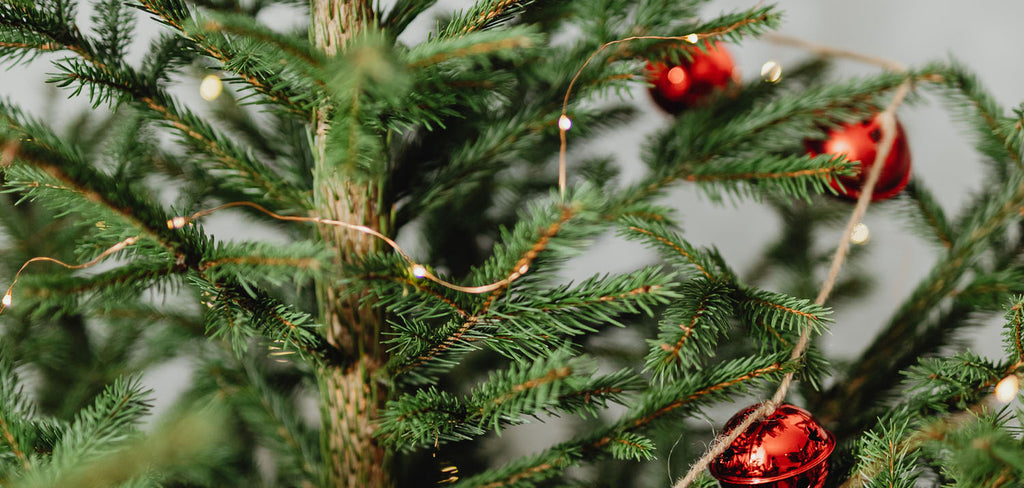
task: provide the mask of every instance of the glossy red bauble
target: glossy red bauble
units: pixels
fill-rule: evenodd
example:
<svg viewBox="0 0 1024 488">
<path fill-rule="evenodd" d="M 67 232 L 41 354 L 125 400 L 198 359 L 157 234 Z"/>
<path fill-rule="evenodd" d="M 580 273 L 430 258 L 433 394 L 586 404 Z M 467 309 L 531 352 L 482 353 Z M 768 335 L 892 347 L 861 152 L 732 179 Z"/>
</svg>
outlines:
<svg viewBox="0 0 1024 488">
<path fill-rule="evenodd" d="M 724 488 L 822 488 L 828 473 L 828 458 L 836 446 L 834 436 L 820 425 L 806 410 L 790 404 L 781 404 L 773 413 L 754 423 L 733 442 L 710 466 L 711 473 Z M 743 410 L 731 418 L 724 428 L 727 433 L 740 424 L 748 415 L 760 406 L 756 404 Z"/>
<path fill-rule="evenodd" d="M 830 184 L 842 197 L 856 200 L 860 194 L 876 156 L 882 136 L 880 124 L 877 116 L 860 122 L 848 124 L 831 130 L 825 140 L 806 141 L 805 146 L 811 155 L 828 154 L 845 154 L 848 160 L 858 163 L 859 172 L 851 176 L 843 176 L 836 180 L 830 180 Z M 880 176 L 872 195 L 873 201 L 891 198 L 903 190 L 909 181 L 911 170 L 911 159 L 906 135 L 901 124 L 896 122 L 897 131 L 893 146 L 883 165 Z"/>
<path fill-rule="evenodd" d="M 698 105 L 715 91 L 725 88 L 733 80 L 735 65 L 727 50 L 720 43 L 708 43 L 703 50 L 691 45 L 684 47 L 686 54 L 680 54 L 681 64 L 669 65 L 663 62 L 649 62 L 647 66 L 647 77 L 652 86 L 650 92 L 655 102 L 669 113 L 676 114 L 690 107 Z M 687 53 L 691 59 L 686 59 Z"/>
</svg>

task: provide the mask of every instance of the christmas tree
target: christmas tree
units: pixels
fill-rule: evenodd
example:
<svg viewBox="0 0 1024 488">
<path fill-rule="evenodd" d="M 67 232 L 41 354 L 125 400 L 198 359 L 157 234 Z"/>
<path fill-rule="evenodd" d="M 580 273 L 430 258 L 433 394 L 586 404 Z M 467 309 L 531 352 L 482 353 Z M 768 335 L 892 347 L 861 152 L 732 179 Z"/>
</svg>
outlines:
<svg viewBox="0 0 1024 488">
<path fill-rule="evenodd" d="M 408 486 L 509 487 L 562 486 L 1019 486 L 1024 467 L 1018 412 L 1011 408 L 1024 360 L 1023 107 L 1007 112 L 960 63 L 945 61 L 912 68 L 774 34 L 783 13 L 769 4 L 707 17 L 703 0 L 479 1 L 436 17 L 435 0 L 250 0 L 0 0 L 0 59 L 13 69 L 49 62 L 50 84 L 93 107 L 68 123 L 55 123 L 0 99 L 0 275 L 9 281 L 0 309 L 0 486 Z M 833 307 L 855 306 L 870 284 L 852 246 L 871 203 L 897 208 L 935 252 L 935 264 L 858 357 L 848 362 L 826 357 L 816 340 L 832 324 Z M 951 218 L 927 186 L 912 178 L 908 137 L 894 115 L 924 95 L 946 101 L 984 161 L 985 187 Z M 751 272 L 738 272 L 714 247 L 692 244 L 682 210 L 663 196 L 680 185 L 698 189 L 714 202 L 770 206 L 781 216 L 780 235 Z M 673 117 L 639 147 L 645 173 L 628 180 L 612 157 L 573 150 L 623 127 L 646 91 Z M 729 53 L 748 42 L 795 44 L 817 55 L 797 66 L 766 63 L 760 77 L 739 77 Z M 573 269 L 601 237 L 656 251 L 658 259 L 621 273 Z M 187 357 L 192 375 L 171 408 L 153 418 L 153 394 L 141 377 L 160 363 Z M 956 345 L 960 330 L 993 318 L 1004 324 L 1005 354 L 984 358 Z M 504 455 L 502 434 L 528 422 L 554 426 L 568 433 L 521 456 Z M 853 58 L 878 66 L 857 79 L 828 76 L 830 59 Z M 753 405 L 724 426 L 700 421 L 721 405 L 739 400 Z M 437 23 L 426 37 L 405 32 L 416 19 Z M 225 237 L 217 234 L 224 220 L 255 230 Z M 309 19 L 293 29 L 267 24 L 279 16 Z M 137 38 L 136 24 L 160 26 L 151 41 Z M 199 78 L 204 103 L 182 95 Z"/>
</svg>

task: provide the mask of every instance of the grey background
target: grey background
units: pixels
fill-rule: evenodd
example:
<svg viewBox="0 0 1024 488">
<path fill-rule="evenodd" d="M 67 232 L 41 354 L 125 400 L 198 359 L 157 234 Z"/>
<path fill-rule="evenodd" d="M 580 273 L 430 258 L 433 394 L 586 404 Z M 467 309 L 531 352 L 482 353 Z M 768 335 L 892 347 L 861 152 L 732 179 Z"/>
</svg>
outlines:
<svg viewBox="0 0 1024 488">
<path fill-rule="evenodd" d="M 1017 47 L 1021 45 L 1020 19 L 1024 18 L 1024 3 L 1018 0 L 965 2 L 946 0 L 783 0 L 778 4 L 786 13 L 781 31 L 787 35 L 890 59 L 911 66 L 952 56 L 976 72 L 1002 105 L 1012 107 L 1024 100 L 1024 67 Z M 870 299 L 837 311 L 835 325 L 821 342 L 828 353 L 840 359 L 854 356 L 929 269 L 937 254 L 906 230 L 895 206 L 872 206 L 865 221 L 873 232 L 864 266 L 874 272 L 878 283 Z M 949 215 L 955 215 L 972 191 L 979 189 L 981 167 L 964 125 L 956 123 L 941 101 L 929 96 L 918 106 L 902 108 L 899 114 L 909 138 L 915 176 L 932 189 Z M 680 210 L 685 236 L 697 245 L 716 245 L 736 270 L 747 270 L 778 230 L 776 219 L 765 207 L 749 202 L 714 204 L 689 185 L 679 185 L 665 201 Z M 654 107 L 643 90 L 636 90 L 633 99 L 643 112 L 634 124 L 583 148 L 570 139 L 571 155 L 615 153 L 623 163 L 626 180 L 640 176 L 639 145 L 647 134 L 668 123 L 669 118 Z M 89 107 L 84 97 L 63 104 L 58 114 L 44 111 L 48 97 L 64 97 L 65 93 L 44 90 L 42 84 L 50 67 L 45 57 L 31 66 L 0 72 L 0 96 L 9 97 L 27 110 L 60 126 L 74 111 Z M 648 252 L 611 237 L 598 241 L 587 255 L 575 261 L 568 278 L 579 278 L 601 272 L 627 272 L 650 260 Z M 763 62 L 776 59 L 785 67 L 808 55 L 798 49 L 752 40 L 730 49 L 744 78 L 757 77 Z M 186 361 L 174 361 L 152 371 L 145 380 L 160 392 L 159 411 L 188 382 Z M 971 330 L 968 338 L 976 351 L 992 356 L 1000 355 L 999 319 L 988 326 Z M 529 426 L 504 434 L 524 441 L 520 453 L 537 449 L 529 440 L 559 438 L 558 428 Z M 252 237 L 248 229 L 229 219 L 212 219 L 206 223 L 219 238 Z M 751 7 L 755 1 L 724 0 L 710 2 L 705 15 Z M 837 75 L 873 74 L 879 68 L 841 60 Z M 185 80 L 176 93 L 198 108 L 204 103 L 196 96 L 197 79 Z M 292 25 L 300 20 L 269 11 L 264 20 L 276 26 Z M 444 11 L 468 5 L 468 1 L 441 1 L 437 10 Z M 421 21 L 406 38 L 412 42 L 432 25 Z M 139 37 L 151 37 L 154 24 L 145 22 Z M 400 235 L 401 242 L 415 251 L 415 243 Z M 137 62 L 143 50 L 141 45 L 132 52 Z M 840 229 L 835 228 L 831 239 L 839 239 Z M 725 408 L 721 416 L 728 416 L 732 409 Z"/>
</svg>

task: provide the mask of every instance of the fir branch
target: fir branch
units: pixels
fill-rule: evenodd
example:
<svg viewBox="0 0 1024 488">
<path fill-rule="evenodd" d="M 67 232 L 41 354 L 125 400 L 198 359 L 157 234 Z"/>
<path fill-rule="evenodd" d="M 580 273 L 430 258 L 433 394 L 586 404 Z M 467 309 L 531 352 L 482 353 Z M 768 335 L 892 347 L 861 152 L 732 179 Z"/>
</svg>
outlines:
<svg viewBox="0 0 1024 488">
<path fill-rule="evenodd" d="M 213 32 L 224 32 L 237 35 L 271 45 L 278 49 L 282 52 L 300 60 L 311 68 L 317 68 L 322 66 L 325 60 L 321 52 L 312 48 L 307 42 L 297 37 L 280 34 L 261 24 L 254 23 L 250 17 L 217 12 L 210 15 L 208 20 L 202 23 L 196 22 L 196 29 L 200 26 L 206 31 Z"/>
<path fill-rule="evenodd" d="M 490 28 L 507 21 L 524 11 L 527 6 L 536 0 L 477 0 L 476 4 L 464 11 L 457 12 L 445 27 L 441 28 L 438 34 L 439 39 L 464 36 L 473 32 Z"/>
<path fill-rule="evenodd" d="M 532 487 L 541 481 L 558 475 L 562 470 L 585 461 L 594 461 L 619 449 L 618 441 L 632 434 L 638 434 L 666 416 L 726 396 L 726 392 L 744 391 L 752 383 L 775 377 L 793 367 L 782 361 L 784 354 L 775 354 L 768 357 L 749 358 L 728 362 L 713 371 L 706 371 L 667 385 L 657 390 L 648 390 L 644 396 L 637 400 L 637 406 L 613 425 L 582 439 L 575 439 L 555 446 L 539 454 L 529 456 L 484 473 L 460 480 L 454 486 L 459 488 L 478 487 L 497 488 Z"/>
<path fill-rule="evenodd" d="M 69 481 L 65 477 L 72 471 L 123 446 L 138 434 L 135 426 L 151 407 L 148 398 L 152 392 L 142 389 L 136 380 L 119 379 L 109 386 L 98 396 L 93 404 L 78 413 L 73 423 L 63 432 L 50 457 L 41 460 L 37 467 L 18 479 L 17 487 L 61 485 L 60 481 Z"/>
<path fill-rule="evenodd" d="M 138 260 L 91 276 L 78 277 L 56 276 L 49 278 L 42 276 L 34 276 L 26 280 L 19 290 L 19 295 L 26 299 L 37 298 L 41 300 L 51 299 L 55 296 L 65 296 L 94 292 L 103 296 L 125 298 L 136 295 L 152 287 L 161 280 L 182 276 L 188 271 L 188 267 L 183 264 L 170 263 L 165 260 Z"/>
<path fill-rule="evenodd" d="M 0 345 L 0 437 L 21 464 L 23 468 L 27 470 L 31 467 L 31 463 L 26 453 L 24 434 L 20 428 L 21 419 L 30 415 L 32 411 L 32 406 L 24 392 L 18 375 L 15 369 L 15 363 L 5 348 Z"/>
<path fill-rule="evenodd" d="M 841 409 L 864 410 L 892 386 L 887 378 L 909 365 L 916 358 L 941 345 L 940 341 L 923 341 L 928 347 L 906 348 L 902 347 L 908 337 L 920 338 L 932 331 L 925 325 L 928 312 L 954 292 L 965 274 L 973 265 L 994 237 L 1010 222 L 1020 218 L 1019 208 L 1024 202 L 1024 176 L 1014 171 L 999 187 L 984 198 L 977 209 L 969 215 L 957 231 L 957 237 L 952 246 L 936 263 L 927 277 L 918 285 L 904 304 L 894 315 L 857 362 L 851 365 L 845 381 L 840 382 L 825 394 L 824 401 L 817 409 L 825 419 L 830 419 Z M 849 416 L 843 420 L 855 421 Z"/>
<path fill-rule="evenodd" d="M 904 423 L 887 422 L 882 424 L 875 430 L 866 433 L 861 444 L 857 470 L 862 471 L 871 466 L 881 466 L 882 470 L 876 473 L 865 486 L 873 488 L 915 488 L 918 476 L 917 463 L 920 453 L 907 442 L 894 442 L 893 439 L 903 439 L 909 436 L 908 425 Z"/>
<path fill-rule="evenodd" d="M 669 384 L 660 389 L 650 392 L 640 403 L 641 407 L 635 412 L 632 418 L 618 423 L 619 426 L 627 426 L 629 430 L 645 427 L 652 422 L 679 409 L 700 402 L 709 402 L 716 398 L 722 398 L 725 392 L 747 385 L 751 381 L 775 376 L 793 369 L 794 365 L 781 361 L 783 354 L 778 353 L 754 358 L 744 358 L 723 363 L 704 376 L 692 376 L 683 378 L 674 384 Z M 735 370 L 747 370 L 742 374 L 736 375 Z M 764 364 L 757 367 L 751 368 L 753 364 Z"/>
<path fill-rule="evenodd" d="M 937 241 L 943 248 L 948 249 L 952 247 L 954 239 L 953 229 L 951 224 L 947 219 L 942 208 L 931 192 L 917 179 L 912 179 L 908 184 L 903 193 L 910 197 L 909 201 L 913 206 L 913 212 L 908 212 L 911 217 L 912 228 L 921 230 L 920 234 L 925 236 L 932 241 Z"/>
<path fill-rule="evenodd" d="M 122 63 L 105 63 L 97 53 L 96 47 L 71 24 L 59 23 L 35 9 L 11 7 L 21 15 L 14 15 L 0 5 L 0 25 L 7 25 L 14 22 L 17 29 L 33 31 L 50 37 L 58 44 L 79 55 L 84 62 L 65 60 L 57 65 L 65 73 L 49 80 L 63 86 L 78 84 L 78 90 L 88 86 L 94 103 L 98 104 L 105 100 L 134 100 L 164 118 L 169 124 L 177 129 L 199 150 L 213 156 L 215 160 L 236 171 L 259 187 L 262 193 L 275 195 L 300 206 L 304 206 L 304 200 L 297 190 L 283 183 L 280 177 L 239 149 L 234 147 L 199 118 L 181 106 L 171 97 L 152 82 Z"/>
<path fill-rule="evenodd" d="M 477 307 L 474 313 L 449 335 L 400 369 L 399 374 L 421 366 L 433 360 L 452 346 L 461 341 L 464 335 L 480 322 L 489 311 L 495 300 L 502 296 L 512 282 L 526 274 L 539 254 L 545 250 L 552 238 L 556 236 L 564 224 L 577 215 L 580 209 L 573 206 L 562 206 L 560 210 L 560 216 L 539 232 L 533 244 L 526 250 L 506 273 L 502 280 L 504 284 L 489 294 L 482 304 Z"/>
<path fill-rule="evenodd" d="M 562 339 L 595 331 L 597 326 L 624 326 L 617 316 L 624 314 L 639 314 L 654 315 L 653 307 L 666 304 L 680 296 L 671 286 L 672 275 L 662 275 L 657 268 L 646 268 L 637 272 L 619 276 L 603 277 L 593 277 L 572 288 L 568 285 L 545 291 L 542 297 L 514 297 L 504 301 L 494 308 L 486 325 L 489 330 L 503 330 L 521 339 L 505 348 L 503 343 L 492 343 L 498 352 L 516 359 L 530 356 L 530 348 L 544 355 L 549 348 L 558 344 Z M 624 293 L 611 294 L 613 290 L 629 290 Z"/>
<path fill-rule="evenodd" d="M 796 298 L 781 294 L 760 290 L 742 290 L 740 294 L 739 303 L 740 316 L 747 322 L 761 324 L 774 329 L 803 332 L 804 328 L 810 328 L 813 332 L 818 332 L 831 322 L 831 310 L 806 299 Z"/>
<path fill-rule="evenodd" d="M 484 62 L 490 57 L 510 59 L 522 58 L 528 48 L 538 45 L 542 39 L 531 28 L 517 27 L 497 32 L 479 32 L 453 39 L 441 39 L 414 47 L 407 53 L 409 68 L 420 69 L 431 67 L 443 63 L 449 64 L 453 61 L 464 63 L 476 61 Z"/>
<path fill-rule="evenodd" d="M 386 15 L 379 15 L 379 17 L 384 19 L 381 24 L 381 27 L 389 31 L 392 36 L 396 37 L 404 31 L 409 24 L 435 4 L 438 0 L 397 0 Z"/>
<path fill-rule="evenodd" d="M 906 74 L 885 73 L 871 78 L 826 86 L 781 96 L 767 103 L 757 104 L 737 117 L 732 111 L 716 112 L 714 106 L 681 114 L 669 130 L 656 136 L 644 159 L 653 171 L 647 178 L 622 192 L 609 208 L 620 209 L 660 193 L 667 186 L 688 175 L 713 159 L 734 157 L 764 151 L 792 152 L 794 143 L 820 132 L 823 116 L 834 122 L 848 121 L 879 108 L 882 96 L 899 86 L 909 77 L 912 82 L 933 81 L 938 77 L 931 69 Z M 711 138 L 702 128 L 709 126 L 721 126 Z"/>
<path fill-rule="evenodd" d="M 830 154 L 823 154 L 815 157 L 801 156 L 761 156 L 721 159 L 714 159 L 705 164 L 697 165 L 691 172 L 679 174 L 682 180 L 696 183 L 713 200 L 721 200 L 724 193 L 740 197 L 748 196 L 760 199 L 767 194 L 777 194 L 810 201 L 811 192 L 817 194 L 836 191 L 829 185 L 829 181 L 843 175 L 853 175 L 857 164 Z"/>
<path fill-rule="evenodd" d="M 32 60 L 39 55 L 48 52 L 63 50 L 63 45 L 53 42 L 51 38 L 32 32 L 27 32 L 19 30 L 10 30 L 0 29 L 0 60 L 6 60 L 14 64 Z"/>
<path fill-rule="evenodd" d="M 1010 163 L 1019 168 L 1024 164 L 1021 159 L 1022 147 L 1019 141 L 1015 141 L 1011 133 L 1006 130 L 1007 117 L 991 95 L 983 88 L 978 78 L 964 67 L 954 62 L 939 69 L 942 78 L 944 86 L 954 92 L 946 99 L 959 105 L 960 112 L 968 112 L 966 119 L 974 126 L 974 131 L 978 140 L 978 149 L 995 161 Z"/>
<path fill-rule="evenodd" d="M 545 412 L 596 413 L 596 407 L 603 406 L 609 401 L 621 401 L 623 392 L 639 388 L 642 382 L 632 373 L 625 370 L 594 378 L 590 377 L 596 368 L 594 364 L 585 358 L 572 356 L 568 349 L 554 351 L 549 357 L 528 363 L 514 363 L 509 368 L 491 373 L 486 381 L 474 387 L 467 397 L 460 399 L 446 392 L 437 390 L 432 386 L 390 402 L 381 422 L 381 432 L 391 444 L 407 449 L 439 443 L 473 438 L 484 434 L 487 430 L 500 431 L 505 425 L 522 423 L 525 417 Z"/>
<path fill-rule="evenodd" d="M 7 128 L 0 127 L 0 147 L 6 146 L 14 149 L 13 155 L 19 160 L 28 163 L 45 172 L 48 176 L 60 181 L 63 186 L 73 188 L 89 201 L 97 203 L 118 215 L 140 232 L 149 237 L 174 254 L 189 254 L 189 250 L 195 248 L 195 244 L 166 229 L 167 216 L 163 211 L 147 200 L 133 192 L 125 189 L 123 185 L 100 173 L 79 159 L 77 154 L 61 149 L 55 138 L 30 121 L 26 127 L 16 110 L 0 101 L 0 119 L 7 122 Z"/>
<path fill-rule="evenodd" d="M 294 398 L 290 398 L 275 390 L 267 380 L 267 372 L 259 370 L 256 365 L 247 364 L 245 368 L 245 377 L 248 381 L 235 396 L 230 397 L 242 412 L 249 417 L 248 424 L 253 426 L 265 438 L 285 447 L 286 458 L 292 463 L 291 469 L 305 477 L 304 481 L 308 483 L 319 478 L 316 465 L 315 445 L 301 420 L 301 415 L 296 411 Z M 257 404 L 259 409 L 245 408 L 253 403 Z"/>
<path fill-rule="evenodd" d="M 128 45 L 134 35 L 135 19 L 132 10 L 129 10 L 123 0 L 100 0 L 95 8 L 92 19 L 99 41 L 94 46 L 97 57 L 108 64 L 118 63 L 124 58 Z"/>
<path fill-rule="evenodd" d="M 1024 297 L 1018 295 L 1013 298 L 1013 305 L 1008 307 L 1004 317 L 1007 322 L 1003 329 L 1004 348 L 1013 360 L 1018 364 L 1024 363 Z"/>
<path fill-rule="evenodd" d="M 635 217 L 624 217 L 621 222 L 628 226 L 619 231 L 627 238 L 643 241 L 657 250 L 667 260 L 677 267 L 685 270 L 694 269 L 710 280 L 723 280 L 730 281 L 734 275 L 712 252 L 695 248 L 663 222 L 647 220 L 641 220 Z"/>
<path fill-rule="evenodd" d="M 140 7 L 157 17 L 162 22 L 172 27 L 194 42 L 201 50 L 233 72 L 272 102 L 297 116 L 308 116 L 308 108 L 296 103 L 297 95 L 272 85 L 265 74 L 249 70 L 246 64 L 237 62 L 236 57 L 239 53 L 231 52 L 190 26 L 193 22 L 202 26 L 202 22 L 193 19 L 193 14 L 184 3 L 179 0 L 158 1 L 150 0 L 137 0 Z"/>
<path fill-rule="evenodd" d="M 102 64 L 95 53 L 95 49 L 87 37 L 82 34 L 73 22 L 74 16 L 72 12 L 62 11 L 59 4 L 57 5 L 34 2 L 8 2 L 0 3 L 0 27 L 6 27 L 12 32 L 19 32 L 38 41 L 40 36 L 47 38 L 51 41 L 45 44 L 46 50 L 54 50 L 58 47 L 71 51 L 85 59 L 98 64 Z M 36 48 L 36 42 L 30 42 L 32 48 Z"/>
<path fill-rule="evenodd" d="M 700 368 L 703 357 L 713 355 L 713 347 L 727 333 L 729 326 L 728 319 L 732 314 L 735 303 L 731 295 L 733 286 L 729 283 L 698 278 L 685 284 L 681 291 L 682 298 L 665 312 L 659 324 L 659 333 L 656 340 L 650 341 L 650 350 L 647 355 L 645 370 L 654 372 L 655 379 L 663 383 L 684 374 L 689 368 Z"/>
<path fill-rule="evenodd" d="M 212 337 L 231 333 L 232 343 L 238 352 L 247 345 L 243 342 L 246 334 L 259 333 L 271 341 L 289 347 L 316 361 L 331 365 L 342 364 L 345 358 L 341 356 L 340 350 L 328 343 L 325 337 L 317 331 L 320 326 L 307 314 L 281 303 L 257 288 L 228 281 L 216 282 L 200 274 L 191 274 L 190 281 L 199 288 L 200 292 L 215 298 L 214 302 L 220 306 L 218 310 L 227 323 L 225 328 L 219 324 L 213 324 L 213 330 L 207 333 Z M 236 327 L 233 321 L 236 315 L 248 317 L 247 327 Z"/>
</svg>

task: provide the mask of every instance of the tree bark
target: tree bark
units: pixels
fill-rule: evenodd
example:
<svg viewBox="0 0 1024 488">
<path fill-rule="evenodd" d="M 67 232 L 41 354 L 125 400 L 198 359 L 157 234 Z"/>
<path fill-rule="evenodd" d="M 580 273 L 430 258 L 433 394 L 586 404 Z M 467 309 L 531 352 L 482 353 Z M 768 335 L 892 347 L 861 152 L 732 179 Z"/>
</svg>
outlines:
<svg viewBox="0 0 1024 488">
<path fill-rule="evenodd" d="M 345 364 L 324 367 L 320 374 L 322 428 L 321 444 L 327 469 L 325 484 L 329 487 L 368 488 L 386 488 L 391 486 L 389 455 L 374 439 L 374 422 L 388 395 L 386 384 L 380 377 L 386 354 L 379 341 L 384 324 L 383 315 L 365 302 L 360 303 L 360 296 L 345 292 L 334 279 L 328 278 L 317 284 L 321 318 L 328 341 L 344 353 Z M 318 217 L 363 225 L 385 231 L 389 226 L 379 210 L 378 183 L 346 175 L 341 162 L 331 161 L 327 153 L 328 114 L 331 107 L 323 106 L 315 114 L 315 145 L 314 200 Z M 371 22 L 373 13 L 368 0 L 312 0 L 312 37 L 315 45 L 328 56 L 334 56 L 342 50 L 347 40 Z M 322 241 L 333 250 L 338 265 L 355 262 L 362 256 L 378 249 L 379 243 L 372 236 L 337 227 L 324 226 L 319 230 Z"/>
</svg>

